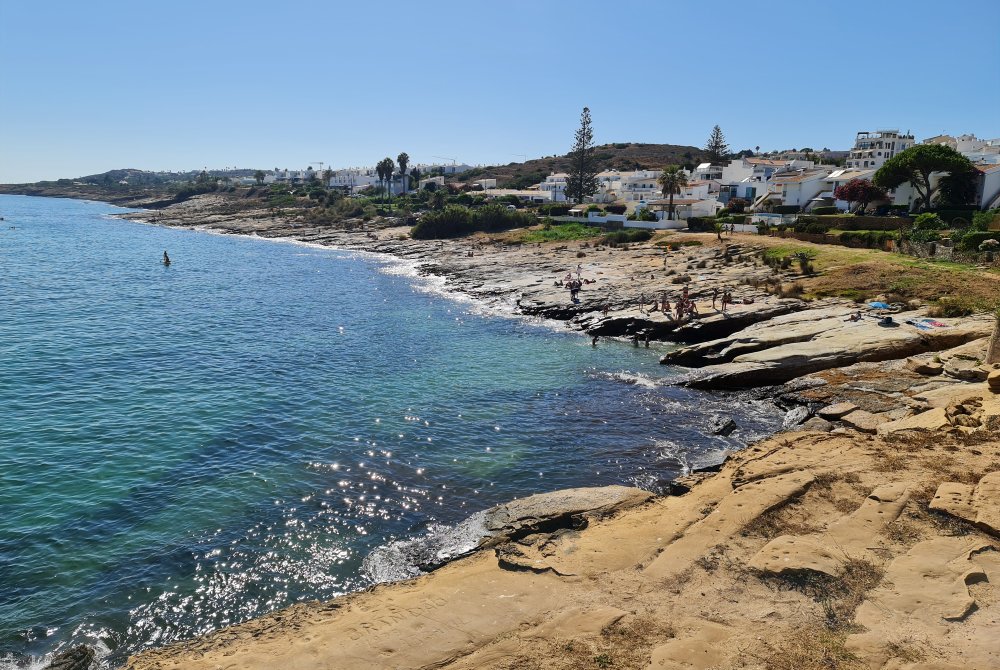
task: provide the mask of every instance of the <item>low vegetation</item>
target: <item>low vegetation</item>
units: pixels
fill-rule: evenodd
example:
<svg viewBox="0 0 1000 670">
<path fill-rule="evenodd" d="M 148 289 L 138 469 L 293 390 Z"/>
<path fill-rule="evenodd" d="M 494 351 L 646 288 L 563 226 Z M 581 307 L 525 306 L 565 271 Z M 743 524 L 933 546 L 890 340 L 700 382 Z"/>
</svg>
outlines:
<svg viewBox="0 0 1000 670">
<path fill-rule="evenodd" d="M 550 222 L 546 222 L 539 227 L 529 229 L 519 238 L 524 243 L 536 243 L 560 241 L 570 241 L 591 239 L 604 234 L 601 228 L 574 222 L 559 225 L 555 225 Z"/>
<path fill-rule="evenodd" d="M 426 212 L 411 230 L 411 237 L 415 239 L 438 239 L 460 237 L 477 232 L 498 232 L 516 228 L 528 227 L 536 223 L 536 218 L 533 214 L 517 210 L 508 210 L 502 205 L 492 204 L 473 209 L 458 205 L 450 205 L 441 210 Z"/>
</svg>

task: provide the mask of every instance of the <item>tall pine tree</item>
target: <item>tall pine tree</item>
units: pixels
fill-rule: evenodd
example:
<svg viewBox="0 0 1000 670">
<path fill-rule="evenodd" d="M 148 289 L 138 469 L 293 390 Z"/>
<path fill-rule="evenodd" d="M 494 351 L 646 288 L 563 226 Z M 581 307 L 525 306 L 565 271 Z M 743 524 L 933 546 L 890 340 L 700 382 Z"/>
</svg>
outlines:
<svg viewBox="0 0 1000 670">
<path fill-rule="evenodd" d="M 581 203 L 585 197 L 594 195 L 598 188 L 597 171 L 594 156 L 593 133 L 589 108 L 585 107 L 582 112 L 580 128 L 575 133 L 574 144 L 569 154 L 571 166 L 569 170 L 565 194 L 568 199 L 576 203 Z"/>
<path fill-rule="evenodd" d="M 715 125 L 713 129 L 710 137 L 704 149 L 708 156 L 710 162 L 714 164 L 722 162 L 729 153 L 729 148 L 724 136 L 719 125 Z"/>
</svg>

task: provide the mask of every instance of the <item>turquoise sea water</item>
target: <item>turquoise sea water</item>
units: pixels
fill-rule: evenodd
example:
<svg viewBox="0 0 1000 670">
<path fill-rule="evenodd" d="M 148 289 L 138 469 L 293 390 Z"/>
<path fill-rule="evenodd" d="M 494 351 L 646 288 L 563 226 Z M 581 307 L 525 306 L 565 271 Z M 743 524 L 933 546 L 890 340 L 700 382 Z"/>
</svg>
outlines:
<svg viewBox="0 0 1000 670">
<path fill-rule="evenodd" d="M 377 573 L 363 559 L 390 540 L 415 537 L 510 498 L 566 487 L 620 483 L 655 489 L 688 467 L 773 430 L 781 419 L 765 406 L 678 389 L 662 383 L 673 373 L 657 363 L 657 352 L 606 341 L 592 348 L 588 339 L 548 325 L 498 315 L 471 302 L 454 300 L 398 262 L 288 243 L 163 228 L 112 219 L 109 204 L 0 195 L 0 344 L 0 666 L 25 666 L 70 643 L 96 644 L 111 667 L 136 650 L 209 631 L 302 600 L 331 597 L 369 585 Z M 703 434 L 713 412 L 735 416 L 742 429 L 728 439 Z M 167 268 L 159 262 L 165 249 L 174 263 Z"/>
</svg>

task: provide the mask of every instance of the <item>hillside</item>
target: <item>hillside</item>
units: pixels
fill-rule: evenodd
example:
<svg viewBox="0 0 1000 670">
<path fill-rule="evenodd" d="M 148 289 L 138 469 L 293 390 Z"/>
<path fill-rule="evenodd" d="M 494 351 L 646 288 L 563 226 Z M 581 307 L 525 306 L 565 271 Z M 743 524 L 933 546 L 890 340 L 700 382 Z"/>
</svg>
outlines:
<svg viewBox="0 0 1000 670">
<path fill-rule="evenodd" d="M 595 147 L 598 168 L 602 170 L 615 169 L 621 170 L 650 169 L 660 169 L 669 164 L 692 166 L 704 161 L 705 152 L 697 147 L 680 145 L 636 143 L 613 143 Z M 542 181 L 549 173 L 567 171 L 570 164 L 567 155 L 538 158 L 521 163 L 510 163 L 506 165 L 481 167 L 450 177 L 451 181 L 466 181 L 483 178 L 497 178 L 499 187 L 510 188 L 523 188 Z"/>
</svg>

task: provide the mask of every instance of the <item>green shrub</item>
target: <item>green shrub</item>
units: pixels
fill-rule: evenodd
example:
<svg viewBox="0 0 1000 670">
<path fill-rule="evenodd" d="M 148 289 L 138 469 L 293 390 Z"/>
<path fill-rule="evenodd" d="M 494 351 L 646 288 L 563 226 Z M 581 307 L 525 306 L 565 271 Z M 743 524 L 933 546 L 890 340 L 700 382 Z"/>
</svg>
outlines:
<svg viewBox="0 0 1000 670">
<path fill-rule="evenodd" d="M 468 208 L 457 205 L 448 205 L 444 209 L 425 213 L 416 225 L 411 230 L 410 236 L 415 239 L 437 239 L 464 236 L 472 232 L 470 225 L 471 212 Z"/>
<path fill-rule="evenodd" d="M 859 248 L 883 248 L 887 241 L 898 239 L 898 232 L 892 231 L 845 231 L 840 234 L 839 239 L 844 246 Z"/>
<path fill-rule="evenodd" d="M 729 200 L 727 204 L 727 209 L 732 213 L 743 213 L 751 203 L 743 198 L 736 197 Z"/>
<path fill-rule="evenodd" d="M 977 209 L 975 205 L 963 206 L 952 206 L 947 209 L 939 209 L 934 212 L 940 219 L 949 224 L 950 224 L 956 219 L 962 219 L 966 221 L 972 218 L 973 214 Z"/>
<path fill-rule="evenodd" d="M 801 209 L 801 207 L 797 205 L 778 205 L 773 208 L 773 212 L 780 214 L 794 214 L 798 213 Z"/>
<path fill-rule="evenodd" d="M 459 205 L 449 205 L 442 210 L 427 212 L 411 230 L 411 236 L 415 239 L 438 239 L 464 236 L 478 231 L 487 232 L 497 232 L 514 228 L 534 225 L 537 221 L 533 214 L 521 210 L 509 211 L 505 206 L 497 204 L 488 204 L 473 210 Z"/>
<path fill-rule="evenodd" d="M 926 213 L 918 215 L 913 223 L 912 231 L 939 231 L 947 228 L 947 224 L 935 213 Z"/>
<path fill-rule="evenodd" d="M 605 210 L 609 213 L 620 215 L 624 214 L 627 210 L 627 206 L 618 204 L 610 204 L 605 207 Z"/>
<path fill-rule="evenodd" d="M 972 229 L 976 231 L 985 231 L 990 229 L 991 225 L 995 222 L 1000 223 L 1000 209 L 993 209 L 985 211 L 978 211 L 972 214 Z"/>
<path fill-rule="evenodd" d="M 635 220 L 639 221 L 652 222 L 657 220 L 656 214 L 647 208 L 642 208 L 644 209 L 637 210 L 628 218 L 631 220 Z"/>
<path fill-rule="evenodd" d="M 731 210 L 725 207 L 724 207 L 717 212 L 717 217 L 725 217 L 729 215 Z"/>
<path fill-rule="evenodd" d="M 629 229 L 627 230 L 621 230 L 607 235 L 600 239 L 600 243 L 615 247 L 621 244 L 625 244 L 650 240 L 653 234 L 649 229 Z"/>
<path fill-rule="evenodd" d="M 863 216 L 843 215 L 841 216 L 832 216 L 814 217 L 816 221 L 828 224 L 830 228 L 847 231 L 888 230 L 900 230 L 910 225 L 910 219 L 891 217 Z M 800 223 L 805 217 L 800 216 Z"/>
<path fill-rule="evenodd" d="M 961 238 L 960 249 L 967 251 L 978 251 L 980 246 L 985 240 L 992 239 L 1000 240 L 1000 231 L 973 231 L 966 234 Z"/>
<path fill-rule="evenodd" d="M 714 225 L 717 221 L 716 217 L 690 217 L 687 221 L 689 230 L 697 232 L 712 232 L 714 229 Z"/>
<path fill-rule="evenodd" d="M 578 240 L 588 239 L 600 236 L 603 232 L 601 228 L 576 222 L 553 224 L 547 220 L 543 220 L 543 228 L 528 231 L 522 239 L 526 243 Z"/>
<path fill-rule="evenodd" d="M 539 207 L 539 212 L 548 216 L 563 216 L 568 214 L 571 207 L 569 204 L 544 204 Z"/>
<path fill-rule="evenodd" d="M 840 213 L 840 210 L 835 206 L 818 206 L 820 207 L 815 207 L 811 210 L 814 215 L 835 215 Z"/>
</svg>

